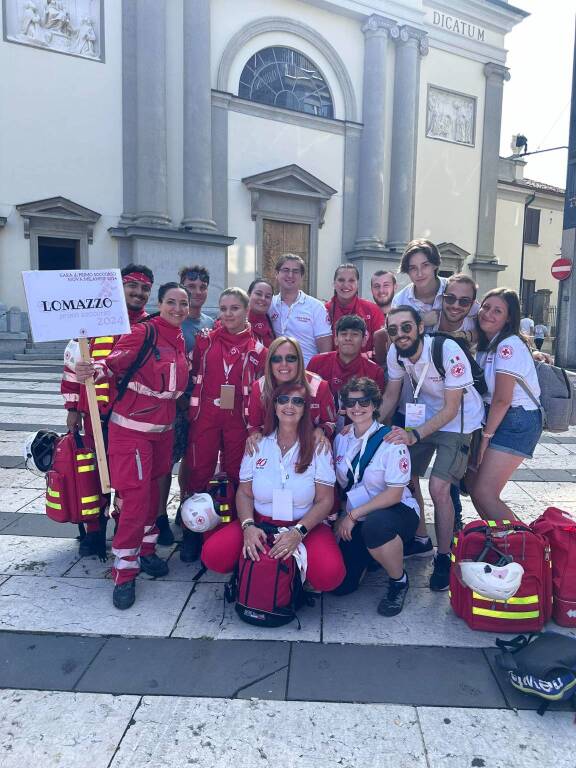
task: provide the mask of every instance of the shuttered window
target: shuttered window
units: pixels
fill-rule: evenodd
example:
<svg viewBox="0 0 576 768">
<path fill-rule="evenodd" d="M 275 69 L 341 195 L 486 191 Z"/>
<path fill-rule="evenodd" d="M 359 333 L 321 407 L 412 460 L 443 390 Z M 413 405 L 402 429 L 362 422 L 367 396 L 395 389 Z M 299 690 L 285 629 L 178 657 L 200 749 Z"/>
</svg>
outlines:
<svg viewBox="0 0 576 768">
<path fill-rule="evenodd" d="M 539 244 L 539 236 L 540 218 L 541 210 L 539 209 L 529 207 L 526 211 L 524 230 L 524 242 L 528 244 Z"/>
</svg>

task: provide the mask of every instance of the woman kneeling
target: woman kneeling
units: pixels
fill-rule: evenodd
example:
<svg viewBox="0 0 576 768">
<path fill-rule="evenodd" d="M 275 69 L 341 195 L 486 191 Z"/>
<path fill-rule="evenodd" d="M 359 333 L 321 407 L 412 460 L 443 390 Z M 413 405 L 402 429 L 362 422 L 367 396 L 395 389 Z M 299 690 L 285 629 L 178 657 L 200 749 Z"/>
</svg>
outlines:
<svg viewBox="0 0 576 768">
<path fill-rule="evenodd" d="M 331 455 L 314 451 L 313 427 L 309 414 L 310 396 L 303 387 L 289 383 L 276 388 L 265 418 L 264 435 L 253 456 L 244 455 L 240 472 L 240 483 L 236 499 L 238 520 L 226 526 L 206 541 L 202 551 L 202 560 L 207 567 L 217 572 L 226 573 L 233 570 L 241 554 L 253 560 L 259 560 L 259 553 L 266 550 L 266 534 L 256 525 L 263 522 L 289 529 L 279 534 L 269 553 L 274 558 L 289 559 L 304 539 L 307 552 L 307 580 L 313 589 L 320 591 L 332 591 L 344 580 L 345 572 L 342 556 L 331 528 L 323 523 L 333 509 L 335 477 Z"/>
<path fill-rule="evenodd" d="M 419 522 L 419 507 L 408 488 L 411 467 L 410 456 L 406 447 L 383 442 L 383 437 L 389 430 L 377 421 L 382 397 L 377 385 L 371 378 L 352 378 L 340 391 L 340 399 L 353 426 L 347 433 L 337 435 L 335 443 L 336 469 L 337 480 L 346 495 L 346 514 L 336 522 L 336 531 L 345 560 L 347 575 L 336 594 L 347 594 L 357 589 L 364 573 L 373 559 L 387 570 L 389 578 L 388 592 L 378 605 L 378 612 L 385 616 L 394 616 L 401 612 L 409 585 L 407 575 L 403 567 L 403 543 L 412 540 Z"/>
</svg>

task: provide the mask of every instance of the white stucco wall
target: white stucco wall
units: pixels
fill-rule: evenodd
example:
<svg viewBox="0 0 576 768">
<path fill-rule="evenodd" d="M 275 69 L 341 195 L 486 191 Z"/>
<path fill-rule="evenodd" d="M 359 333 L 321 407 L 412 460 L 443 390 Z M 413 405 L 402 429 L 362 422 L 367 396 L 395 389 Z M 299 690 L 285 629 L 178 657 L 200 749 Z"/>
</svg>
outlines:
<svg viewBox="0 0 576 768">
<path fill-rule="evenodd" d="M 122 210 L 122 106 L 121 83 L 121 4 L 115 0 L 105 0 L 105 63 L 98 62 L 4 41 L 0 36 L 0 103 L 2 107 L 2 127 L 0 131 L 0 216 L 8 216 L 7 226 L 0 232 L 0 283 L 4 300 L 11 304 L 25 306 L 20 271 L 29 267 L 30 240 L 24 240 L 22 219 L 14 209 L 15 205 L 61 195 L 100 213 L 101 217 L 94 230 L 94 244 L 90 248 L 90 263 L 95 267 L 116 265 L 116 246 L 105 230 L 116 223 Z"/>
</svg>

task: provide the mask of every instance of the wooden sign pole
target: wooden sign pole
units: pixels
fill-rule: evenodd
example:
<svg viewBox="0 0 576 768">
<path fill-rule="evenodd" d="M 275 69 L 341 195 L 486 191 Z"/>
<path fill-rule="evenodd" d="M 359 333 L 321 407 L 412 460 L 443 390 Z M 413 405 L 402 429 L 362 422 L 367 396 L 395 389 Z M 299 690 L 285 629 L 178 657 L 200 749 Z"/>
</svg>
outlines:
<svg viewBox="0 0 576 768">
<path fill-rule="evenodd" d="M 111 489 L 103 435 L 95 388 L 95 384 L 92 377 L 85 381 L 86 390 L 89 407 L 89 415 L 91 420 L 100 480 L 103 494 L 110 493 Z M 91 362 L 88 340 L 85 338 L 78 338 L 82 362 Z"/>
</svg>

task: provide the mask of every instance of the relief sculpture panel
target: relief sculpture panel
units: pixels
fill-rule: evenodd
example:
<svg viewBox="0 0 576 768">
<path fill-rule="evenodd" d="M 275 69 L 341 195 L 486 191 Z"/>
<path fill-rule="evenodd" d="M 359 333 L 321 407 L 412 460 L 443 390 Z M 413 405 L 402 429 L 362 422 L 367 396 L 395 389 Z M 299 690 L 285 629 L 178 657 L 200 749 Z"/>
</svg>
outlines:
<svg viewBox="0 0 576 768">
<path fill-rule="evenodd" d="M 475 138 L 476 98 L 439 88 L 430 85 L 428 91 L 426 130 L 426 136 L 469 146 L 474 146 Z"/>
<path fill-rule="evenodd" d="M 103 60 L 103 0 L 3 0 L 4 36 L 5 40 L 47 49 L 54 51 L 96 60 Z"/>
</svg>

